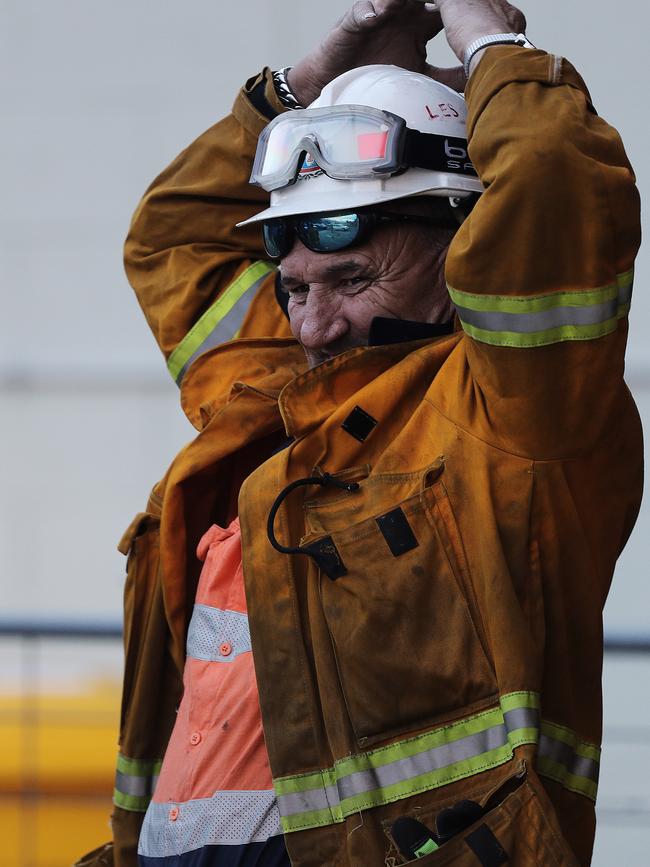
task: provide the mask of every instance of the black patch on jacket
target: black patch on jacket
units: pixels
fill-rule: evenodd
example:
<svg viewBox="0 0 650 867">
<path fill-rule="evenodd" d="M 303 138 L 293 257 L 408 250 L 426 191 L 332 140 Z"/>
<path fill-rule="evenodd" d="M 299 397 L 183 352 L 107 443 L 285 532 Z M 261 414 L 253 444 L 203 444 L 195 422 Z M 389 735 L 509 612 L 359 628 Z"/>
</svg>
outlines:
<svg viewBox="0 0 650 867">
<path fill-rule="evenodd" d="M 419 544 L 402 509 L 399 507 L 382 516 L 376 518 L 376 522 L 393 556 L 397 557 L 417 547 Z"/>
<path fill-rule="evenodd" d="M 331 536 L 326 536 L 301 548 L 303 553 L 307 554 L 314 559 L 320 570 L 328 576 L 333 581 L 347 574 L 347 569 L 344 564 L 334 543 Z"/>
<path fill-rule="evenodd" d="M 379 422 L 360 407 L 356 406 L 341 425 L 342 429 L 359 441 L 364 442 Z"/>
<path fill-rule="evenodd" d="M 504 864 L 509 860 L 507 854 L 494 834 L 487 825 L 483 824 L 464 838 L 467 845 L 474 853 L 483 867 L 499 867 Z"/>
</svg>

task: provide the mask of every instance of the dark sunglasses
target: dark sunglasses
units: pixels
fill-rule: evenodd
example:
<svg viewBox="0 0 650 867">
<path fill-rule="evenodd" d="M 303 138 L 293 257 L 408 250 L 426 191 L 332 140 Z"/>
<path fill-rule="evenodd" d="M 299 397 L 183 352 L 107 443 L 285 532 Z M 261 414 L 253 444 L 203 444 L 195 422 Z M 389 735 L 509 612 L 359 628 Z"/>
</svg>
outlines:
<svg viewBox="0 0 650 867">
<path fill-rule="evenodd" d="M 441 217 L 383 213 L 374 211 L 351 211 L 324 215 L 311 214 L 276 218 L 264 221 L 262 225 L 263 238 L 266 251 L 271 258 L 281 258 L 289 253 L 297 236 L 304 246 L 315 253 L 332 253 L 360 245 L 367 240 L 376 226 L 383 223 L 415 223 L 435 225 L 442 229 L 457 229 L 458 225 Z"/>
</svg>

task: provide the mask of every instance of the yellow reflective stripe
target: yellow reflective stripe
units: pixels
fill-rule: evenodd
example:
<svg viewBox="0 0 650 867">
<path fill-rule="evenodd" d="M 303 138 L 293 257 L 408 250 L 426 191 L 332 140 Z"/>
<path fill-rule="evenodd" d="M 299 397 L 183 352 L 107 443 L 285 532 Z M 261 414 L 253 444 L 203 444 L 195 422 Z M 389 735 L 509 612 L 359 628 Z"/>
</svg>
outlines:
<svg viewBox="0 0 650 867">
<path fill-rule="evenodd" d="M 149 776 L 158 774 L 162 763 L 160 759 L 149 760 L 133 759 L 119 753 L 117 759 L 116 767 L 120 771 L 126 774 L 137 776 Z"/>
<path fill-rule="evenodd" d="M 548 721 L 543 719 L 541 729 L 543 734 L 569 746 L 579 755 L 592 760 L 596 762 L 600 762 L 601 748 L 594 744 L 589 742 L 581 741 L 577 736 L 575 732 L 570 729 Z"/>
<path fill-rule="evenodd" d="M 619 317 L 615 316 L 600 324 L 589 326 L 564 326 L 543 331 L 525 334 L 509 331 L 495 331 L 478 328 L 461 320 L 465 333 L 476 341 L 495 346 L 525 349 L 545 346 L 561 342 L 574 341 L 585 341 L 607 336 L 615 331 Z"/>
<path fill-rule="evenodd" d="M 161 759 L 151 760 L 145 760 L 129 758 L 120 753 L 117 759 L 113 801 L 115 805 L 125 810 L 139 812 L 144 812 L 147 808 L 156 785 L 162 763 Z"/>
<path fill-rule="evenodd" d="M 560 784 L 565 788 L 595 800 L 597 792 L 601 750 L 597 745 L 580 740 L 575 732 L 565 727 L 543 720 L 541 726 L 541 732 L 537 762 L 538 772 Z"/>
<path fill-rule="evenodd" d="M 603 336 L 615 330 L 619 319 L 627 315 L 630 305 L 634 271 L 631 269 L 617 276 L 616 281 L 598 289 L 548 293 L 542 295 L 510 296 L 468 293 L 449 286 L 449 290 L 465 332 L 474 339 L 491 345 L 530 348 L 570 340 L 588 340 Z"/>
<path fill-rule="evenodd" d="M 332 767 L 316 772 L 274 779 L 284 833 L 345 821 L 346 817 L 362 810 L 386 804 L 472 776 L 511 760 L 516 747 L 525 743 L 537 743 L 539 729 L 539 698 L 536 693 L 522 691 L 504 696 L 498 706 L 419 735 L 357 755 L 343 758 Z"/>
<path fill-rule="evenodd" d="M 517 747 L 526 744 L 539 744 L 537 771 L 556 780 L 567 788 L 594 799 L 597 786 L 599 748 L 582 741 L 569 729 L 539 719 L 539 694 L 527 690 L 503 695 L 498 706 L 428 732 L 363 753 L 341 759 L 330 768 L 274 779 L 284 833 L 343 822 L 349 816 L 366 809 L 386 804 L 472 776 L 511 760 Z"/>
<path fill-rule="evenodd" d="M 175 381 L 179 384 L 192 361 L 208 349 L 232 339 L 238 334 L 252 298 L 264 279 L 277 268 L 267 261 L 257 261 L 244 270 L 226 289 L 208 310 L 204 313 L 169 357 L 167 367 Z"/>
</svg>

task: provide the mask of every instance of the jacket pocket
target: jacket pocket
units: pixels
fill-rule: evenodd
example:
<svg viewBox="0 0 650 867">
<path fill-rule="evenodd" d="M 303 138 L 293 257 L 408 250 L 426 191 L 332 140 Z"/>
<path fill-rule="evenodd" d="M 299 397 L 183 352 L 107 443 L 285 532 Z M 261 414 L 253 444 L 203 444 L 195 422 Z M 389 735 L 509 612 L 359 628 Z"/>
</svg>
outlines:
<svg viewBox="0 0 650 867">
<path fill-rule="evenodd" d="M 486 812 L 482 818 L 444 844 L 435 852 L 404 864 L 416 864 L 420 867 L 445 867 L 449 865 L 456 867 L 497 867 L 502 864 L 512 867 L 578 867 L 578 861 L 565 840 L 552 807 L 537 778 L 529 778 L 523 773 L 520 784 L 497 805 Z M 426 825 L 431 828 L 431 821 Z"/>
<path fill-rule="evenodd" d="M 147 623 L 153 603 L 159 556 L 160 513 L 156 513 L 157 504 L 152 495 L 149 502 L 150 511 L 139 513 L 129 525 L 118 546 L 118 550 L 127 556 L 127 571 L 124 589 L 124 644 L 125 662 L 120 721 L 120 741 L 122 741 L 138 667 L 138 660 L 142 651 L 143 637 L 147 630 Z"/>
<path fill-rule="evenodd" d="M 319 575 L 321 604 L 332 642 L 341 687 L 352 726 L 360 746 L 404 732 L 423 728 L 481 707 L 495 697 L 497 689 L 470 580 L 459 530 L 440 478 L 429 484 L 427 472 L 418 476 L 419 491 L 382 512 L 328 536 L 340 561 L 342 574 L 334 580 L 323 572 Z M 375 478 L 369 504 L 387 501 L 379 479 Z"/>
</svg>

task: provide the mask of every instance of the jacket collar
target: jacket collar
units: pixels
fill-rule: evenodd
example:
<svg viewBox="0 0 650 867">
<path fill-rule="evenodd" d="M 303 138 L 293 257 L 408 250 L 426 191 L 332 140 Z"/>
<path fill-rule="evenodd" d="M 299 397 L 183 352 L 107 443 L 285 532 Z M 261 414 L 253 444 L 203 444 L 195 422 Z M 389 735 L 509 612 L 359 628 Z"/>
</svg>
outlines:
<svg viewBox="0 0 650 867">
<path fill-rule="evenodd" d="M 440 355 L 439 364 L 443 363 L 460 339 L 460 335 L 455 334 L 435 340 L 430 339 L 379 346 L 362 347 L 350 350 L 298 375 L 283 388 L 279 396 L 279 406 L 288 436 L 298 438 L 320 424 L 353 395 L 379 376 L 411 354 L 431 347 L 435 355 Z"/>
<path fill-rule="evenodd" d="M 262 393 L 275 401 L 284 385 L 306 369 L 306 361 L 303 349 L 294 339 L 269 338 L 265 339 L 238 339 L 219 346 L 199 357 L 189 369 L 183 380 L 181 388 L 181 405 L 191 423 L 200 431 L 205 425 L 206 421 L 222 408 L 244 386 Z"/>
</svg>

